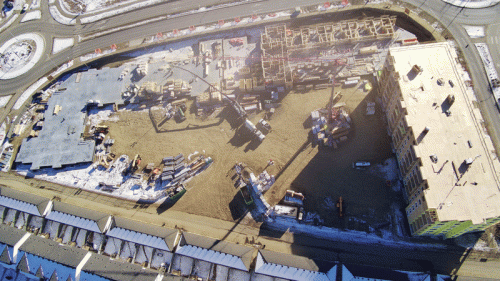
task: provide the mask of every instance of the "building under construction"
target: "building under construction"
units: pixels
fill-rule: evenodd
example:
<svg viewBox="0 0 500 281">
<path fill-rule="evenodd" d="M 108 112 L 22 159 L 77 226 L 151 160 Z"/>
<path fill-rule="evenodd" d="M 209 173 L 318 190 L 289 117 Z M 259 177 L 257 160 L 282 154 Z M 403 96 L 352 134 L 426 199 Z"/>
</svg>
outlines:
<svg viewBox="0 0 500 281">
<path fill-rule="evenodd" d="M 396 17 L 383 16 L 376 18 L 366 18 L 362 20 L 350 20 L 333 23 L 302 27 L 298 29 L 288 28 L 286 24 L 267 26 L 261 36 L 262 64 L 264 80 L 267 84 L 284 85 L 290 87 L 294 84 L 303 82 L 309 83 L 314 81 L 318 83 L 338 74 L 345 77 L 371 73 L 376 70 L 378 65 L 383 66 L 383 61 L 377 54 L 383 50 L 384 41 L 389 42 L 394 38 Z"/>
</svg>

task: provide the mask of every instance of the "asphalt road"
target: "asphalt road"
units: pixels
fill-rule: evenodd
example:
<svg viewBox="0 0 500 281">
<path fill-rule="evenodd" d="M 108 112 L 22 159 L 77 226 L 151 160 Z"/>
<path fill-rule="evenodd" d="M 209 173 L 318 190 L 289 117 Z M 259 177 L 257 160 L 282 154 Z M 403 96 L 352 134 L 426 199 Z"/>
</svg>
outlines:
<svg viewBox="0 0 500 281">
<path fill-rule="evenodd" d="M 53 37 L 65 38 L 72 37 L 76 39 L 78 35 L 88 35 L 93 33 L 159 16 L 189 8 L 198 8 L 218 1 L 184 0 L 169 2 L 85 25 L 67 26 L 57 23 L 50 17 L 47 1 L 42 2 L 42 19 L 14 25 L 0 35 L 0 42 L 4 42 L 12 37 L 23 33 L 36 31 L 44 36 L 47 50 L 40 62 L 29 72 L 16 78 L 8 80 L 0 80 L 0 95 L 13 94 L 20 95 L 24 89 L 59 65 L 73 58 L 92 52 L 97 48 L 105 48 L 113 44 L 124 43 L 134 39 L 161 32 L 214 22 L 222 18 L 229 18 L 289 9 L 303 5 L 310 5 L 311 1 L 301 0 L 281 0 L 250 2 L 239 5 L 201 13 L 194 16 L 185 16 L 163 20 L 117 32 L 78 43 L 74 46 L 55 55 L 51 54 Z M 500 139 L 500 118 L 492 96 L 488 89 L 488 84 L 480 58 L 472 43 L 485 42 L 489 44 L 490 50 L 498 68 L 500 60 L 500 25 L 499 21 L 500 5 L 485 9 L 463 9 L 455 7 L 438 0 L 412 0 L 407 2 L 418 7 L 440 21 L 453 35 L 462 50 L 469 67 L 475 90 L 484 116 L 488 123 L 493 140 L 498 144 Z M 297 254 L 311 254 L 325 251 L 325 255 L 336 255 L 335 259 L 339 259 L 348 262 L 356 262 L 383 265 L 409 270 L 429 270 L 442 273 L 455 272 L 470 269 L 472 273 L 487 265 L 491 267 L 491 263 L 472 263 L 470 266 L 463 262 L 464 252 L 457 248 L 439 251 L 402 250 L 382 245 L 366 245 L 354 243 L 342 243 L 321 240 L 305 236 L 295 235 L 292 240 Z M 470 39 L 460 25 L 486 25 L 487 38 Z M 500 276 L 497 262 L 493 262 L 497 271 L 492 273 Z M 263 234 L 270 230 L 262 229 Z"/>
</svg>

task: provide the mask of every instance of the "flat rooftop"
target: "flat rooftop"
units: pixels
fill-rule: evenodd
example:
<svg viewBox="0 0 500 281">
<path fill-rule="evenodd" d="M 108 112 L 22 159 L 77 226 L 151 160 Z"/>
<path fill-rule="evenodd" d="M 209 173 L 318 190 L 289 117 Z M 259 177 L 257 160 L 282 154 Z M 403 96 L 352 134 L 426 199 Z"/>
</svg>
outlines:
<svg viewBox="0 0 500 281">
<path fill-rule="evenodd" d="M 389 53 L 394 59 L 395 70 L 399 75 L 399 83 L 403 97 L 403 105 L 407 110 L 406 118 L 408 126 L 412 127 L 417 142 L 415 152 L 422 162 L 421 170 L 423 179 L 428 181 L 429 188 L 424 192 L 428 208 L 436 208 L 439 221 L 470 220 L 475 224 L 483 223 L 485 219 L 500 216 L 500 190 L 495 168 L 491 153 L 491 142 L 480 123 L 482 117 L 478 109 L 473 106 L 474 94 L 466 89 L 462 76 L 462 72 L 456 53 L 447 42 L 414 46 L 391 48 Z M 417 74 L 411 69 L 416 64 L 424 70 Z M 451 105 L 446 100 L 449 95 L 454 96 L 455 100 Z M 469 165 L 465 164 L 465 159 L 472 159 L 473 163 Z M 436 155 L 438 160 L 433 162 L 430 155 Z M 427 134 L 421 134 L 427 126 L 429 130 Z M 452 113 L 446 115 L 447 110 Z"/>
<path fill-rule="evenodd" d="M 44 124 L 38 137 L 24 139 L 15 162 L 26 164 L 31 164 L 31 169 L 34 170 L 46 167 L 59 168 L 63 166 L 81 163 L 89 163 L 93 161 L 95 141 L 83 141 L 82 136 L 85 127 L 86 111 L 86 105 L 89 100 L 98 100 L 103 104 L 109 104 L 114 103 L 123 104 L 122 93 L 128 85 L 123 81 L 117 80 L 122 69 L 107 69 L 103 71 L 92 69 L 86 72 L 75 73 L 62 82 L 57 91 L 50 97 L 44 115 Z M 54 114 L 56 106 L 61 107 L 58 113 Z"/>
</svg>

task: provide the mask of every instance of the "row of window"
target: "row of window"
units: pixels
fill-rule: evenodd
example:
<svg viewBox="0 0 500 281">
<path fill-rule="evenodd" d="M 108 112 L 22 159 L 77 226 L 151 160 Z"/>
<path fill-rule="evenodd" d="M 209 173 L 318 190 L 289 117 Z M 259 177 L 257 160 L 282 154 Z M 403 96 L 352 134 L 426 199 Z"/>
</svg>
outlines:
<svg viewBox="0 0 500 281">
<path fill-rule="evenodd" d="M 409 215 L 412 214 L 414 210 L 418 208 L 422 203 L 422 199 L 423 199 L 425 203 L 425 199 L 423 196 L 420 200 L 419 198 L 417 202 L 416 200 L 414 204 L 413 204 L 406 210 L 407 216 L 411 216 Z"/>
<path fill-rule="evenodd" d="M 436 230 L 440 228 L 445 224 L 448 222 L 437 222 L 433 224 L 432 227 L 428 228 L 425 232 L 427 233 L 431 233 L 436 231 Z"/>
<path fill-rule="evenodd" d="M 423 187 L 421 184 L 423 181 L 419 166 L 414 166 L 414 168 L 410 171 L 412 172 L 407 173 L 405 178 L 403 180 L 404 185 L 408 196 L 409 196 L 409 202 L 413 202 L 414 198 L 420 195 L 422 191 Z"/>
<path fill-rule="evenodd" d="M 429 224 L 430 223 L 430 219 L 426 218 L 426 214 L 425 213 L 417 219 L 410 225 L 410 229 L 412 233 L 419 230 L 420 229 L 425 225 Z"/>
</svg>

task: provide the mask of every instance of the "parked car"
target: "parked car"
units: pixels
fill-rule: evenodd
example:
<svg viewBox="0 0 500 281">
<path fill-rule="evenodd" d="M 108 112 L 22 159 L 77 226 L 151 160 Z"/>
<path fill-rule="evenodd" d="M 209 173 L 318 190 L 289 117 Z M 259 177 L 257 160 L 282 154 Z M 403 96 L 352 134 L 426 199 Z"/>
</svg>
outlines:
<svg viewBox="0 0 500 281">
<path fill-rule="evenodd" d="M 371 166 L 371 163 L 370 162 L 362 161 L 355 161 L 357 162 L 353 162 L 352 167 L 355 169 L 366 169 Z"/>
</svg>

